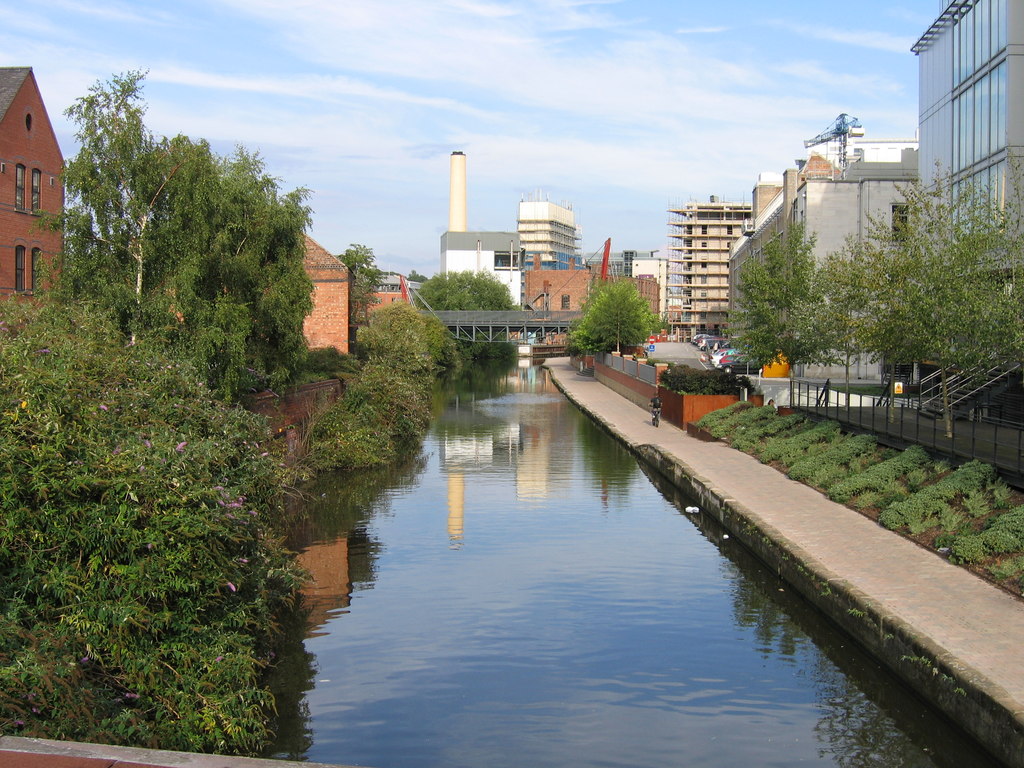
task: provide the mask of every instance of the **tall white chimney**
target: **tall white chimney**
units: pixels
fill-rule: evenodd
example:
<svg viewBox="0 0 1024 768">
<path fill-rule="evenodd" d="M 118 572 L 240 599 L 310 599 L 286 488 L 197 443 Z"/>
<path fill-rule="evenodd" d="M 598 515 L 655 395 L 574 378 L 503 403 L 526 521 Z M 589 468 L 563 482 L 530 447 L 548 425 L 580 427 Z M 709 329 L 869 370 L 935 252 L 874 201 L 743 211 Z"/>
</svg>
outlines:
<svg viewBox="0 0 1024 768">
<path fill-rule="evenodd" d="M 464 153 L 460 151 L 455 151 L 451 153 L 450 168 L 450 207 L 448 232 L 467 232 L 467 206 L 466 199 L 467 195 L 466 178 L 466 158 Z"/>
</svg>

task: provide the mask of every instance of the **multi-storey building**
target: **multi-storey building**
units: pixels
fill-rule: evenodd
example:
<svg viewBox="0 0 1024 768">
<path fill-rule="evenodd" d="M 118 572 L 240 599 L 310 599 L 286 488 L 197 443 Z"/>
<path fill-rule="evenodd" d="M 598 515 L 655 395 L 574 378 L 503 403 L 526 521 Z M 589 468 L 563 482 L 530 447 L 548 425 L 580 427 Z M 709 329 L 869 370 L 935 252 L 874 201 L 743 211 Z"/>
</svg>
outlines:
<svg viewBox="0 0 1024 768">
<path fill-rule="evenodd" d="M 631 261 L 631 275 L 635 278 L 644 278 L 654 280 L 658 285 L 659 294 L 657 314 L 662 318 L 666 316 L 668 309 L 667 300 L 668 272 L 669 262 L 665 254 L 657 251 L 643 252 L 642 257 L 638 256 Z"/>
<path fill-rule="evenodd" d="M 60 180 L 63 158 L 32 71 L 29 67 L 0 67 L 0 296 L 31 293 L 43 286 L 54 256 L 62 249 L 61 232 L 40 227 L 42 213 L 57 214 L 63 209 L 63 188 Z"/>
<path fill-rule="evenodd" d="M 690 339 L 695 333 L 725 331 L 728 321 L 730 248 L 741 234 L 744 221 L 751 216 L 751 204 L 721 201 L 712 196 L 708 202 L 691 201 L 669 209 L 669 259 L 666 292 L 666 308 L 671 332 L 681 339 Z"/>
<path fill-rule="evenodd" d="M 540 193 L 519 202 L 517 228 L 525 255 L 523 269 L 562 270 L 581 265 L 579 254 L 579 234 L 572 208 L 568 203 L 558 204 L 540 200 Z"/>
<path fill-rule="evenodd" d="M 927 184 L 946 174 L 956 183 L 969 183 L 977 189 L 988 189 L 1001 198 L 1012 188 L 1013 157 L 1020 158 L 1024 137 L 1024 4 L 1007 0 L 959 0 L 950 3 L 912 48 L 919 58 L 919 126 L 921 179 Z"/>
</svg>

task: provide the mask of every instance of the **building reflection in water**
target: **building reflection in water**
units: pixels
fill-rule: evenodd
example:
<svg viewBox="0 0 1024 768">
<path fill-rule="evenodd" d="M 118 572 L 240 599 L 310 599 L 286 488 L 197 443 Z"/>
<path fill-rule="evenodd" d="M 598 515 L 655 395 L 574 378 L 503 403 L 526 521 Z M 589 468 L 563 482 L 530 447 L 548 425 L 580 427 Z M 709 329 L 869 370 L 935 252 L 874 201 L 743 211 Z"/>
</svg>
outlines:
<svg viewBox="0 0 1024 768">
<path fill-rule="evenodd" d="M 466 486 L 479 487 L 471 478 L 481 475 L 513 475 L 517 501 L 536 504 L 553 495 L 552 477 L 567 476 L 552 469 L 572 460 L 570 456 L 553 456 L 553 434 L 563 427 L 566 411 L 561 408 L 551 408 L 552 403 L 565 404 L 564 397 L 553 387 L 542 368 L 521 365 L 505 376 L 496 389 L 484 394 L 455 397 L 445 405 L 438 436 L 440 467 L 448 481 L 448 533 L 452 548 L 460 548 L 464 542 L 466 513 L 474 513 L 472 493 L 467 501 Z"/>
<path fill-rule="evenodd" d="M 346 613 L 351 602 L 352 584 L 350 575 L 348 538 L 343 536 L 335 540 L 310 544 L 298 554 L 299 564 L 310 573 L 310 578 L 302 588 L 303 602 L 308 611 L 307 621 L 308 637 L 316 637 L 327 633 L 320 631 L 333 615 Z"/>
</svg>

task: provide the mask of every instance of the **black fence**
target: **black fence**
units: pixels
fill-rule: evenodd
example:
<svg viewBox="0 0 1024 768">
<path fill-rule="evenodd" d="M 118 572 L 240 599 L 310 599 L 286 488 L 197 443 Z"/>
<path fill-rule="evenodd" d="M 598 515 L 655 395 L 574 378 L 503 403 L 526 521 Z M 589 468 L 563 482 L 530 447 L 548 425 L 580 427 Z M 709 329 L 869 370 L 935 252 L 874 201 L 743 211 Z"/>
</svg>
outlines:
<svg viewBox="0 0 1024 768">
<path fill-rule="evenodd" d="M 794 380 L 791 385 L 791 407 L 816 417 L 831 419 L 850 429 L 875 434 L 881 443 L 898 448 L 905 448 L 913 444 L 922 446 L 935 456 L 946 458 L 956 465 L 974 459 L 994 465 L 1007 482 L 1017 487 L 1024 487 L 1024 431 L 1017 427 L 959 418 L 953 420 L 953 437 L 948 437 L 944 419 L 919 410 L 917 400 L 895 398 L 892 407 L 881 397 L 837 392 L 821 382 Z"/>
</svg>

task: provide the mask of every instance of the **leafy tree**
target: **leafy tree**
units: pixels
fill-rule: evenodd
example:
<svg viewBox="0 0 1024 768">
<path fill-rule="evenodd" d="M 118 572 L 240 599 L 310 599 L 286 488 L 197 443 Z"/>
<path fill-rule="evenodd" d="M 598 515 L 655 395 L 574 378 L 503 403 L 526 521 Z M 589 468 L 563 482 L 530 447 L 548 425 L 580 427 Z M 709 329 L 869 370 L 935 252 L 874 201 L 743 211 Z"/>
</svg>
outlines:
<svg viewBox="0 0 1024 768">
<path fill-rule="evenodd" d="M 274 387 L 285 383 L 306 352 L 301 322 L 311 309 L 311 284 L 303 268 L 304 232 L 309 220 L 305 189 L 281 194 L 259 158 L 239 148 L 231 158 L 220 158 L 205 143 L 180 136 L 171 139 L 156 137 L 145 125 L 140 72 L 132 72 L 95 86 L 66 112 L 78 127 L 79 154 L 65 165 L 64 179 L 69 202 L 59 223 L 64 233 L 64 249 L 56 295 L 66 301 L 90 301 L 113 318 L 121 330 L 134 342 L 142 336 L 156 337 L 194 363 L 209 384 L 225 397 L 233 397 L 257 376 L 266 376 Z"/>
<path fill-rule="evenodd" d="M 407 280 L 418 283 L 425 283 L 428 279 L 427 277 L 419 273 L 415 270 L 411 270 L 407 276 Z"/>
<path fill-rule="evenodd" d="M 360 354 L 368 359 L 388 363 L 419 374 L 427 374 L 436 367 L 449 367 L 454 364 L 456 352 L 455 343 L 448 331 L 437 318 L 421 312 L 406 303 L 394 303 L 376 311 L 371 315 L 369 327 L 360 332 Z"/>
<path fill-rule="evenodd" d="M 947 436 L 953 436 L 948 374 L 954 369 L 969 370 L 996 361 L 991 346 L 991 332 L 1004 305 L 1005 288 L 1001 261 L 1007 253 L 1006 213 L 986 196 L 969 189 L 955 190 L 948 180 L 927 189 L 916 183 L 905 188 L 905 214 L 895 226 L 886 221 L 875 221 L 859 255 L 867 283 L 868 297 L 863 333 L 866 348 L 893 364 L 930 360 L 941 370 L 941 391 Z"/>
<path fill-rule="evenodd" d="M 492 311 L 513 310 L 518 308 L 513 301 L 508 289 L 495 275 L 489 272 L 462 271 L 438 274 L 425 281 L 419 290 L 419 294 L 431 308 L 437 311 L 470 310 Z"/>
<path fill-rule="evenodd" d="M 822 344 L 828 349 L 823 355 L 822 363 L 838 363 L 844 365 L 846 390 L 849 399 L 850 369 L 854 358 L 863 351 L 860 332 L 864 321 L 864 309 L 867 303 L 867 296 L 863 268 L 856 258 L 856 244 L 852 240 L 842 251 L 828 254 L 815 271 L 814 278 L 816 285 L 814 293 L 821 301 L 812 307 L 811 326 L 821 337 Z"/>
<path fill-rule="evenodd" d="M 351 310 L 350 323 L 354 325 L 366 325 L 369 319 L 370 307 L 380 302 L 377 292 L 385 273 L 376 266 L 373 250 L 365 245 L 352 244 L 339 258 L 349 270 L 350 278 L 350 306 Z"/>
<path fill-rule="evenodd" d="M 739 330 L 740 345 L 751 358 L 766 365 L 782 356 L 789 364 L 791 376 L 795 365 L 828 360 L 830 343 L 813 327 L 814 310 L 821 301 L 815 280 L 814 237 L 808 238 L 802 225 L 796 225 L 773 239 L 765 246 L 762 258 L 750 258 L 740 271 L 736 312 L 732 316 L 733 325 Z"/>
<path fill-rule="evenodd" d="M 570 343 L 576 348 L 596 352 L 620 351 L 623 345 L 631 346 L 641 344 L 660 324 L 660 319 L 630 280 L 616 280 L 598 285 L 593 288 L 583 307 L 583 315 L 570 333 Z"/>
</svg>

